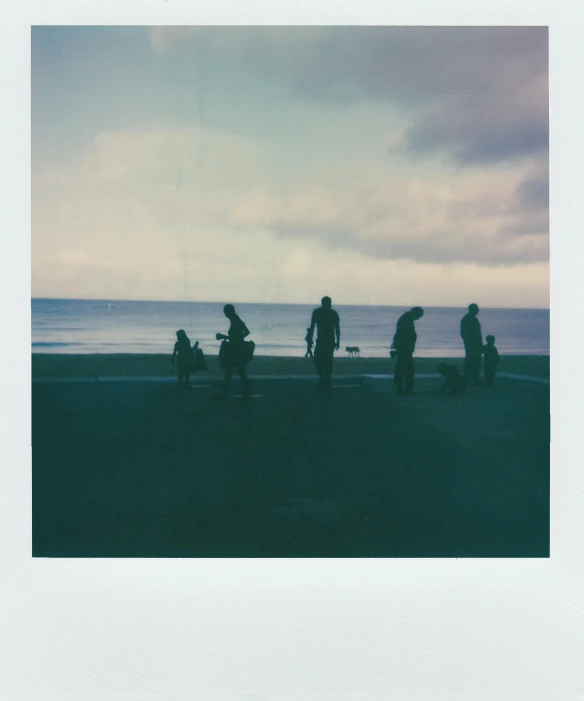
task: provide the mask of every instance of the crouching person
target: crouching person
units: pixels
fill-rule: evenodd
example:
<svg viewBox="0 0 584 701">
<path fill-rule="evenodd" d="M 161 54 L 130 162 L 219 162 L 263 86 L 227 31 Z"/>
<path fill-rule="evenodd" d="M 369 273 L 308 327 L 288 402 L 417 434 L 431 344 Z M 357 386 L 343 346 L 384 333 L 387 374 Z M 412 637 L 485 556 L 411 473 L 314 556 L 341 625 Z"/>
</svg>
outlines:
<svg viewBox="0 0 584 701">
<path fill-rule="evenodd" d="M 455 396 L 463 393 L 466 387 L 466 383 L 464 378 L 455 366 L 447 363 L 441 363 L 438 368 L 439 373 L 444 377 L 444 381 L 441 387 L 434 391 L 434 393 L 449 396 Z"/>
</svg>

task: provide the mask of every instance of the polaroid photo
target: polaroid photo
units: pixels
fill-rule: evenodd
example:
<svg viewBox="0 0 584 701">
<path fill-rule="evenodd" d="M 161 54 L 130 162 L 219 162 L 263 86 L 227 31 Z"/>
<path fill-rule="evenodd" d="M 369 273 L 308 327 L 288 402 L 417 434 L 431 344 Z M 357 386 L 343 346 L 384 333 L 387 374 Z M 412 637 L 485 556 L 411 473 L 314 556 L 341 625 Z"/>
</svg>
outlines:
<svg viewBox="0 0 584 701">
<path fill-rule="evenodd" d="M 153 2 L 122 8 L 108 1 L 98 10 L 31 6 L 19 16 L 7 58 L 27 65 L 8 81 L 23 112 L 9 117 L 9 159 L 3 171 L 21 240 L 8 243 L 30 285 L 6 300 L 20 341 L 6 399 L 21 394 L 7 418 L 22 429 L 7 436 L 16 496 L 6 516 L 22 526 L 14 570 L 6 578 L 23 622 L 8 657 L 7 687 L 39 699 L 154 700 L 250 701 L 420 699 L 470 700 L 584 698 L 584 680 L 577 678 L 580 566 L 574 558 L 583 528 L 578 516 L 573 456 L 562 457 L 578 410 L 567 397 L 575 359 L 555 363 L 550 385 L 550 351 L 565 348 L 575 291 L 557 273 L 551 289 L 555 324 L 550 325 L 550 244 L 557 265 L 573 266 L 562 158 L 576 160 L 561 124 L 578 124 L 563 108 L 571 99 L 564 66 L 575 32 L 553 28 L 559 12 L 527 5 L 482 12 L 452 3 L 444 8 L 325 7 L 320 11 L 258 4 L 251 10 Z M 554 234 L 550 239 L 550 171 L 561 185 L 554 186 Z"/>
</svg>

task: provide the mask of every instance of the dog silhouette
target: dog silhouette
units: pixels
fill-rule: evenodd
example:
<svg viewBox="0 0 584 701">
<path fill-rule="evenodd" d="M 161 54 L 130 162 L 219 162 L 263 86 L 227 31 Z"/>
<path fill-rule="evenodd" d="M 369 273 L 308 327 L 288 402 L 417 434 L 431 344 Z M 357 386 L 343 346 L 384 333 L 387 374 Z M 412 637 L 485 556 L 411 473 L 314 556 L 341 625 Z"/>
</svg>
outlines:
<svg viewBox="0 0 584 701">
<path fill-rule="evenodd" d="M 360 357 L 360 350 L 359 348 L 355 346 L 356 347 L 346 347 L 346 351 L 349 355 L 349 357 L 356 358 L 356 357 Z"/>
</svg>

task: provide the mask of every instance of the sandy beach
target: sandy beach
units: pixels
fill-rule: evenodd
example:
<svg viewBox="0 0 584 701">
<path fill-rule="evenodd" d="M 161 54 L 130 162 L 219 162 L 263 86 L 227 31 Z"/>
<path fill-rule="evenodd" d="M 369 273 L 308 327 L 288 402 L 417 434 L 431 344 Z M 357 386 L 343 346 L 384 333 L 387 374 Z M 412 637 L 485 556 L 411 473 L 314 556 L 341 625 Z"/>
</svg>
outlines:
<svg viewBox="0 0 584 701">
<path fill-rule="evenodd" d="M 181 389 L 173 382 L 152 382 L 151 378 L 173 376 L 169 356 L 37 356 L 32 357 L 33 555 L 55 557 L 541 557 L 549 555 L 549 384 L 502 377 L 495 388 L 469 388 L 463 396 L 448 399 L 425 393 L 407 397 L 396 395 L 391 380 L 366 377 L 391 372 L 391 360 L 338 361 L 333 391 L 316 391 L 316 382 L 293 380 L 294 373 L 313 373 L 311 360 L 255 358 L 250 366 L 253 396 L 248 405 L 234 397 L 224 404 L 213 397 L 222 382 L 215 358 L 209 358 L 209 372 L 196 375 L 194 389 Z M 532 377 L 546 377 L 548 360 L 540 358 L 504 358 L 504 369 Z M 421 390 L 437 385 L 438 379 L 420 376 L 415 386 Z M 433 374 L 438 361 L 419 361 L 418 372 Z M 275 379 L 289 373 L 292 379 Z"/>
<path fill-rule="evenodd" d="M 32 353 L 32 379 L 55 377 L 127 377 L 148 376 L 157 377 L 174 376 L 175 371 L 171 364 L 171 355 L 106 354 L 82 355 Z M 257 355 L 248 365 L 249 375 L 295 375 L 314 374 L 313 359 L 300 357 L 272 357 Z M 335 375 L 360 375 L 393 373 L 394 361 L 389 358 L 366 358 L 350 359 L 343 352 L 335 360 Z M 504 356 L 501 361 L 500 372 L 512 373 L 549 379 L 549 356 Z M 416 358 L 416 371 L 421 374 L 436 373 L 438 364 L 443 360 L 462 367 L 462 359 L 435 358 Z M 208 368 L 207 372 L 193 374 L 193 380 L 202 380 L 209 377 L 221 377 L 217 356 L 206 356 Z"/>
</svg>

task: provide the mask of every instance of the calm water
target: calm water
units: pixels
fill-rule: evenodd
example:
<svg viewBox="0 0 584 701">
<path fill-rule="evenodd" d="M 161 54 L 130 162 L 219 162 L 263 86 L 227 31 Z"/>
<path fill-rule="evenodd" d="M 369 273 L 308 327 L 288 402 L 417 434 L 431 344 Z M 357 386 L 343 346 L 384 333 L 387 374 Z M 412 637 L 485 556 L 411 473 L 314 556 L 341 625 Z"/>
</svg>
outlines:
<svg viewBox="0 0 584 701">
<path fill-rule="evenodd" d="M 212 355 L 218 353 L 219 343 L 215 339 L 215 332 L 227 332 L 228 322 L 222 313 L 223 303 L 102 301 L 32 299 L 32 351 L 51 353 L 172 353 L 176 330 L 183 327 L 193 343 L 198 340 L 206 353 Z M 236 309 L 251 331 L 258 355 L 299 356 L 305 352 L 304 339 L 314 305 L 237 304 Z M 549 355 L 549 310 L 482 309 L 479 316 L 484 334 L 496 335 L 496 344 L 501 354 Z M 387 357 L 397 319 L 407 307 L 355 306 L 334 305 L 341 317 L 341 340 L 343 355 L 345 346 L 359 346 L 364 357 Z M 416 355 L 423 357 L 441 356 L 460 357 L 463 353 L 459 331 L 459 321 L 466 310 L 462 308 L 425 307 L 425 315 L 416 325 L 418 336 Z"/>
</svg>

